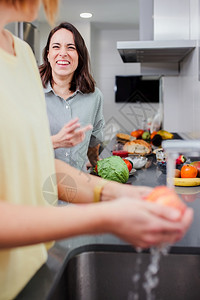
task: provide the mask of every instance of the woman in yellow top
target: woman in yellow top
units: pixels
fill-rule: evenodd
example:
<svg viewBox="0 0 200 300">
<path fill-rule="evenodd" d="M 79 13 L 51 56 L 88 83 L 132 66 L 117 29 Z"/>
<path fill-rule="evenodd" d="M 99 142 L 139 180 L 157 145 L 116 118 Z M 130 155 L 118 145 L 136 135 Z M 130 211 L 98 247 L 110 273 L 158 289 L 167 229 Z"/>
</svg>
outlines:
<svg viewBox="0 0 200 300">
<path fill-rule="evenodd" d="M 40 0 L 0 0 L 0 107 L 0 201 L 0 299 L 13 299 L 47 259 L 48 241 L 84 234 L 95 234 L 108 232 L 115 234 L 136 246 L 147 247 L 165 242 L 173 242 L 182 237 L 192 220 L 192 211 L 188 208 L 181 221 L 178 211 L 139 200 L 152 189 L 145 187 L 134 187 L 113 182 L 106 183 L 101 179 L 91 175 L 84 174 L 61 161 L 54 159 L 42 86 L 37 66 L 30 47 L 23 41 L 13 36 L 3 27 L 10 22 L 31 21 L 35 19 L 39 11 Z M 92 203 L 84 206 L 84 215 L 83 211 L 83 205 L 56 207 L 49 204 L 56 203 L 57 195 L 56 178 L 57 174 L 58 193 L 60 198 L 66 201 L 70 200 L 76 203 Z M 53 13 L 57 7 L 57 0 L 42 0 L 44 6 L 50 19 L 53 20 Z M 73 181 L 75 191 L 71 199 L 67 192 L 65 179 Z M 55 195 L 48 191 L 50 185 L 55 187 Z M 95 199 L 101 203 L 93 203 Z M 105 201 L 115 199 L 115 201 Z"/>
</svg>

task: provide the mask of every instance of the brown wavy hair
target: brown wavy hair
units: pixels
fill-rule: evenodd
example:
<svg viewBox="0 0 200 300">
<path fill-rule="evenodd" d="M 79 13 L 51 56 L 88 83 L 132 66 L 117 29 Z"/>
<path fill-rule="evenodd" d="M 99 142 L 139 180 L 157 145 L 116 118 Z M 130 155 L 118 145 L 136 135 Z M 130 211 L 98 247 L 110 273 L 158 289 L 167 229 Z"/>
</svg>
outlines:
<svg viewBox="0 0 200 300">
<path fill-rule="evenodd" d="M 50 42 L 51 38 L 55 32 L 63 28 L 70 31 L 73 35 L 76 48 L 78 55 L 78 66 L 74 73 L 71 83 L 70 87 L 70 91 L 74 92 L 77 88 L 83 93 L 90 93 L 94 92 L 95 88 L 95 82 L 90 72 L 90 60 L 87 48 L 85 44 L 84 40 L 78 30 L 70 23 L 65 22 L 52 29 L 48 37 L 46 46 L 43 51 L 43 64 L 39 66 L 40 75 L 42 80 L 43 87 L 46 87 L 46 85 L 49 81 L 52 82 L 52 70 L 49 62 L 47 57 L 48 55 Z"/>
</svg>

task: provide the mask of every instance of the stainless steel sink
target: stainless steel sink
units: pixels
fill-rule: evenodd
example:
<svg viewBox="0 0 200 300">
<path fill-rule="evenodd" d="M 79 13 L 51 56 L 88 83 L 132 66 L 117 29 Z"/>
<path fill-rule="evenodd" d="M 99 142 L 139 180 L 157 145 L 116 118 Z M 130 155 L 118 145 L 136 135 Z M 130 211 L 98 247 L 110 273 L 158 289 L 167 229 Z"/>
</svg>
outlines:
<svg viewBox="0 0 200 300">
<path fill-rule="evenodd" d="M 134 272 L 136 268 L 136 262 L 138 255 L 132 247 L 124 245 L 89 245 L 75 249 L 67 259 L 60 275 L 48 298 L 50 300 L 60 300 L 64 299 L 69 300 L 124 300 L 135 299 L 129 296 L 135 291 L 134 285 L 132 280 Z M 167 256 L 162 256 L 160 263 L 159 278 L 159 283 L 154 292 L 156 300 L 200 300 L 200 255 L 199 248 L 189 248 L 173 247 Z M 140 273 L 142 276 L 142 280 L 140 280 L 138 288 L 139 299 L 143 300 L 147 299 L 144 289 L 142 285 L 144 272 L 145 272 L 149 263 L 150 255 L 148 252 L 142 252 L 140 255 L 142 262 L 140 266 Z"/>
</svg>

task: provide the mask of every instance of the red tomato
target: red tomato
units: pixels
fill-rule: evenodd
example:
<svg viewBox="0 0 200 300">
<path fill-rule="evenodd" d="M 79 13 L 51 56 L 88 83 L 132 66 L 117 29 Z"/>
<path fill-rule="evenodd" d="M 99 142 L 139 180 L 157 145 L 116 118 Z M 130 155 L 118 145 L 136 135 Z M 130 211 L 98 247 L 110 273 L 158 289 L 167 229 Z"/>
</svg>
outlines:
<svg viewBox="0 0 200 300">
<path fill-rule="evenodd" d="M 123 159 L 123 160 L 126 164 L 130 173 L 131 169 L 132 171 L 132 164 L 129 160 L 125 159 Z"/>
</svg>

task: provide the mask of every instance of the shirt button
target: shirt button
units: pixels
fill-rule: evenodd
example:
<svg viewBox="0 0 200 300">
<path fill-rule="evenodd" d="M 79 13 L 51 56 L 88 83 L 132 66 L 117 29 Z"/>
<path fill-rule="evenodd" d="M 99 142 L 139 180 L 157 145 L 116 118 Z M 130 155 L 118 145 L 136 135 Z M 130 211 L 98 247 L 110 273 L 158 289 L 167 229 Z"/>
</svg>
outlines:
<svg viewBox="0 0 200 300">
<path fill-rule="evenodd" d="M 66 105 L 66 109 L 69 109 L 69 105 Z"/>
<path fill-rule="evenodd" d="M 67 157 L 69 154 L 66 152 L 65 156 Z"/>
</svg>

